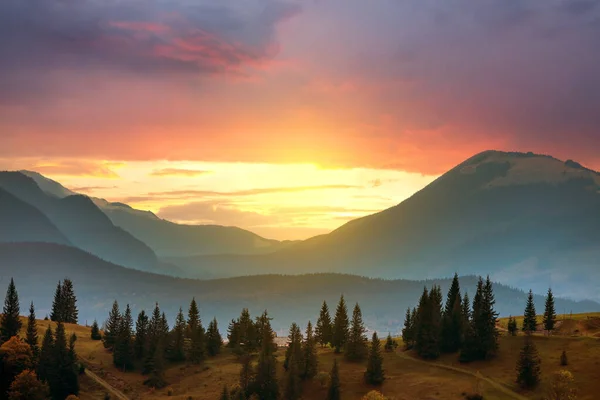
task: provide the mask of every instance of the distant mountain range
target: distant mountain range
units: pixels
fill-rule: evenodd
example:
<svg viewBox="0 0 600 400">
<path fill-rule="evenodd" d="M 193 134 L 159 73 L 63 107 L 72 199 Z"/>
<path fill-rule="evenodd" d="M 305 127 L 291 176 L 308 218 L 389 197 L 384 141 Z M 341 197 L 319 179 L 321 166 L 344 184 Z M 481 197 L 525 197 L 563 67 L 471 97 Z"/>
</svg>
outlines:
<svg viewBox="0 0 600 400">
<path fill-rule="evenodd" d="M 509 153 L 488 151 L 468 159 L 399 205 L 376 214 L 353 220 L 329 234 L 310 239 L 280 251 L 261 256 L 203 256 L 174 261 L 187 271 L 218 271 L 224 276 L 257 273 L 344 272 L 376 277 L 418 279 L 450 276 L 456 271 L 462 274 L 490 274 L 494 280 L 541 293 L 551 286 L 562 296 L 600 299 L 600 174 L 571 161 L 564 162 L 551 157 L 527 153 Z"/>
<path fill-rule="evenodd" d="M 212 280 L 197 280 L 176 278 L 124 268 L 107 262 L 81 250 L 64 245 L 35 243 L 13 244 L 0 244 L 0 290 L 4 290 L 1 285 L 7 285 L 10 277 L 14 277 L 22 305 L 34 300 L 39 318 L 49 313 L 56 281 L 68 276 L 73 280 L 78 300 L 80 323 L 90 323 L 96 318 L 101 324 L 106 318 L 114 300 L 118 300 L 122 307 L 129 303 L 136 315 L 141 309 L 151 310 L 157 300 L 172 324 L 180 305 L 185 309 L 194 295 L 199 304 L 204 324 L 215 315 L 219 321 L 221 332 L 226 332 L 228 322 L 239 314 L 243 306 L 249 308 L 254 317 L 266 309 L 273 318 L 273 325 L 280 334 L 286 334 L 290 324 L 294 321 L 304 326 L 309 319 L 315 324 L 322 301 L 327 301 L 333 314 L 340 295 L 344 294 L 350 309 L 357 301 L 361 305 L 365 322 L 368 328 L 378 330 L 383 334 L 390 332 L 397 334 L 401 328 L 406 308 L 415 306 L 424 286 L 439 284 L 444 292 L 449 288 L 450 279 L 423 281 L 369 279 L 352 275 L 322 274 L 289 276 L 275 275 L 252 276 Z M 522 314 L 526 300 L 525 292 L 495 283 L 496 308 L 502 316 Z M 600 304 L 590 301 L 577 302 L 558 298 L 556 302 L 557 311 L 561 313 L 599 311 Z M 476 277 L 461 277 L 461 287 L 473 296 L 476 283 Z M 544 296 L 534 296 L 538 310 L 543 310 Z"/>
<path fill-rule="evenodd" d="M 487 151 L 466 160 L 411 197 L 396 206 L 378 213 L 351 221 L 331 233 L 300 242 L 278 242 L 235 227 L 179 225 L 159 218 L 151 212 L 136 210 L 124 204 L 82 196 L 34 172 L 1 172 L 0 180 L 0 242 L 48 242 L 77 247 L 110 262 L 146 271 L 193 278 L 213 278 L 260 274 L 347 273 L 387 279 L 421 279 L 450 277 L 455 271 L 462 275 L 490 274 L 493 280 L 541 293 L 551 286 L 558 295 L 581 299 L 586 298 L 600 300 L 600 267 L 600 174 L 570 160 L 565 162 L 544 155 Z"/>
</svg>

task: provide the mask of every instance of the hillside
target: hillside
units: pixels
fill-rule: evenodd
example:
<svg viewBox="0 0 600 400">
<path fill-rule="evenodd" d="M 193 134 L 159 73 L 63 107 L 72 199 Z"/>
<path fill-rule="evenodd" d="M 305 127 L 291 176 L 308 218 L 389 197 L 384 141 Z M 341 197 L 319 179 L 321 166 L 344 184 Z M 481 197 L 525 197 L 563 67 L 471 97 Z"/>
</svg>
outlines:
<svg viewBox="0 0 600 400">
<path fill-rule="evenodd" d="M 135 268 L 152 271 L 158 271 L 162 270 L 155 255 L 149 247 L 126 231 L 114 225 L 109 218 L 98 209 L 89 198 L 79 195 L 74 195 L 62 198 L 56 197 L 42 190 L 33 179 L 19 172 L 0 172 L 0 187 L 22 201 L 34 207 L 46 216 L 56 227 L 61 234 L 54 238 L 46 238 L 46 242 L 65 243 L 64 237 L 75 246 L 87 251 L 109 261 Z M 13 212 L 11 208 L 6 208 L 3 215 L 9 216 Z M 28 225 L 23 224 L 20 229 L 26 229 Z"/>
<path fill-rule="evenodd" d="M 188 259 L 186 268 L 202 273 L 216 271 L 226 277 L 247 273 L 275 273 L 338 272 L 362 274 L 374 277 L 419 279 L 448 276 L 457 271 L 462 275 L 475 274 L 490 274 L 494 280 L 525 289 L 541 291 L 551 285 L 559 295 L 581 298 L 592 297 L 600 301 L 600 272 L 597 261 L 600 257 L 600 175 L 572 161 L 563 162 L 554 158 L 527 153 L 507 153 L 490 151 L 476 155 L 453 169 L 402 203 L 379 213 L 351 221 L 329 234 L 307 240 L 288 249 L 264 256 L 211 256 Z"/>
<path fill-rule="evenodd" d="M 559 369 L 567 369 L 574 374 L 579 400 L 595 400 L 597 391 L 597 360 L 600 355 L 600 341 L 588 338 L 552 337 L 535 336 L 534 340 L 542 360 L 542 383 L 534 392 L 522 391 L 515 383 L 515 366 L 519 351 L 523 343 L 523 336 L 514 337 L 500 336 L 498 356 L 493 360 L 468 364 L 456 363 L 456 355 L 444 355 L 440 360 L 433 362 L 420 361 L 410 352 L 404 352 L 401 347 L 393 353 L 384 353 L 384 368 L 387 379 L 379 389 L 384 395 L 397 400 L 425 399 L 432 400 L 464 400 L 464 393 L 473 393 L 478 386 L 486 400 L 529 399 L 541 399 L 549 388 L 551 375 Z M 124 373 L 113 367 L 111 354 L 103 348 L 102 342 L 90 340 L 90 328 L 78 325 L 66 324 L 67 333 L 75 332 L 78 337 L 76 351 L 90 369 L 115 388 L 133 400 L 174 398 L 184 400 L 190 396 L 196 400 L 216 400 L 225 384 L 231 387 L 239 383 L 240 361 L 227 349 L 219 356 L 209 359 L 200 367 L 170 364 L 165 375 L 169 384 L 165 389 L 151 390 L 141 384 L 145 378 L 137 372 Z M 364 384 L 363 375 L 365 367 L 363 363 L 348 363 L 338 356 L 343 400 L 359 400 L 373 388 Z M 82 376 L 80 398 L 87 400 L 102 400 L 106 391 L 87 377 Z M 304 384 L 304 398 L 308 400 L 325 398 L 326 388 L 322 386 L 319 377 Z M 318 354 L 320 376 L 328 373 L 335 357 L 331 349 L 319 349 Z M 278 376 L 282 386 L 286 380 L 282 366 L 285 351 L 280 347 L 277 352 L 278 364 Z M 568 353 L 569 366 L 559 367 L 559 356 L 564 349 Z M 39 337 L 43 336 L 44 329 L 52 322 L 39 320 L 38 325 Z M 582 321 L 586 316 L 574 315 L 568 321 Z M 221 320 L 220 327 L 221 333 L 225 334 L 225 324 Z"/>
<path fill-rule="evenodd" d="M 445 292 L 451 280 L 418 281 L 398 280 L 389 281 L 348 275 L 324 274 L 293 276 L 255 276 L 210 280 L 181 279 L 128 269 L 100 260 L 92 255 L 71 247 L 48 244 L 0 244 L 0 269 L 3 282 L 14 276 L 22 301 L 35 300 L 40 317 L 49 313 L 56 281 L 68 277 L 72 279 L 78 295 L 81 321 L 97 319 L 104 322 L 115 298 L 122 304 L 129 303 L 135 313 L 152 308 L 157 300 L 172 322 L 180 306 L 186 307 L 194 295 L 199 303 L 204 320 L 213 316 L 224 322 L 238 316 L 242 307 L 248 307 L 254 316 L 267 309 L 274 318 L 276 330 L 286 331 L 293 320 L 303 324 L 310 319 L 315 321 L 322 301 L 326 299 L 333 309 L 341 293 L 345 294 L 348 304 L 360 302 L 367 327 L 385 332 L 400 332 L 406 308 L 414 306 L 425 285 L 439 284 Z M 495 290 L 498 310 L 502 315 L 521 314 L 526 296 L 523 292 L 497 284 Z M 600 304 L 589 301 L 579 302 L 557 299 L 557 310 L 579 312 L 600 311 Z M 463 277 L 460 283 L 473 295 L 476 282 L 475 277 Z M 535 300 L 539 308 L 543 306 L 544 297 L 536 296 Z"/>
</svg>

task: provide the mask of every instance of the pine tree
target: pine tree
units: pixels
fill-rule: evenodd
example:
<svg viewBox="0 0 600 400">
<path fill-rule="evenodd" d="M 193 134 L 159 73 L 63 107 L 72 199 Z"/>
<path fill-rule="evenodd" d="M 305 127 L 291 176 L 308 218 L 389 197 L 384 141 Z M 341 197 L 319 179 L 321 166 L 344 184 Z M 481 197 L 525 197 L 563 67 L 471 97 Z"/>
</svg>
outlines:
<svg viewBox="0 0 600 400">
<path fill-rule="evenodd" d="M 462 301 L 461 307 L 462 325 L 461 329 L 462 335 L 461 345 L 463 344 L 464 338 L 466 334 L 467 329 L 470 323 L 471 313 L 471 305 L 468 293 L 465 292 Z"/>
<path fill-rule="evenodd" d="M 337 359 L 334 359 L 334 363 L 330 375 L 330 379 L 327 397 L 326 396 L 326 400 L 341 400 L 341 388 L 339 375 L 339 371 Z"/>
<path fill-rule="evenodd" d="M 92 340 L 101 340 L 102 338 L 102 334 L 101 336 L 100 330 L 98 325 L 97 320 L 94 320 L 92 325 L 91 328 L 91 334 L 90 336 Z"/>
<path fill-rule="evenodd" d="M 560 365 L 563 366 L 567 366 L 568 364 L 568 360 L 566 350 L 563 350 L 560 357 Z"/>
<path fill-rule="evenodd" d="M 252 369 L 251 360 L 251 355 L 244 355 L 241 357 L 240 382 L 240 391 L 244 393 L 244 395 L 249 395 L 251 391 L 251 387 L 254 379 L 254 374 Z"/>
<path fill-rule="evenodd" d="M 532 292 L 530 289 L 528 296 L 527 302 L 525 310 L 522 331 L 530 333 L 535 332 L 537 328 L 537 322 L 536 311 Z"/>
<path fill-rule="evenodd" d="M 64 279 L 62 286 L 62 292 L 61 297 L 62 303 L 63 321 L 61 322 L 76 324 L 78 321 L 78 311 L 76 305 L 76 298 L 72 281 L 69 279 Z"/>
<path fill-rule="evenodd" d="M 215 356 L 220 353 L 221 349 L 223 345 L 223 340 L 219 331 L 218 327 L 218 323 L 216 317 L 209 323 L 207 331 L 206 339 L 207 345 L 206 343 L 207 352 L 209 356 Z"/>
<path fill-rule="evenodd" d="M 8 287 L 3 309 L 3 313 L 0 319 L 0 344 L 4 343 L 14 336 L 17 336 L 21 328 L 22 324 L 19 317 L 20 311 L 18 295 L 15 284 L 12 278 Z"/>
<path fill-rule="evenodd" d="M 274 353 L 275 347 L 273 340 L 274 335 L 269 322 L 267 324 L 263 329 L 262 345 L 258 360 L 258 364 L 256 370 L 255 379 L 253 383 L 254 390 L 255 392 L 261 400 L 277 400 L 279 396 L 279 387 L 276 372 L 277 368 L 276 367 L 277 361 Z"/>
<path fill-rule="evenodd" d="M 69 359 L 73 366 L 73 368 L 76 368 L 77 364 L 77 356 L 75 346 L 77 339 L 76 333 L 72 333 L 70 337 L 69 338 L 69 349 L 68 353 L 69 355 Z"/>
<path fill-rule="evenodd" d="M 54 400 L 63 399 L 72 394 L 77 395 L 79 391 L 78 378 L 78 373 L 74 361 L 74 354 L 70 351 L 66 336 L 65 328 L 62 322 L 58 322 L 55 334 L 55 340 L 53 350 L 53 359 L 52 368 L 56 369 L 49 382 L 50 392 Z"/>
<path fill-rule="evenodd" d="M 338 304 L 335 315 L 334 320 L 332 340 L 332 344 L 335 350 L 335 353 L 340 353 L 342 349 L 345 346 L 348 339 L 349 331 L 349 323 L 347 311 L 347 307 L 345 301 L 344 296 L 342 295 Z"/>
<path fill-rule="evenodd" d="M 238 321 L 234 319 L 232 319 L 228 326 L 227 330 L 227 334 L 228 342 L 227 347 L 232 348 L 234 348 L 239 347 L 240 343 L 240 327 Z"/>
<path fill-rule="evenodd" d="M 350 331 L 348 337 L 345 350 L 345 358 L 350 361 L 361 361 L 365 359 L 368 352 L 367 339 L 365 335 L 366 331 L 362 318 L 362 312 L 357 302 L 354 308 Z"/>
<path fill-rule="evenodd" d="M 323 301 L 319 317 L 315 329 L 315 338 L 317 342 L 323 347 L 329 345 L 332 341 L 333 331 L 329 309 L 326 301 Z"/>
<path fill-rule="evenodd" d="M 289 333 L 288 340 L 288 345 L 286 350 L 284 363 L 283 365 L 286 371 L 290 370 L 290 364 L 292 357 L 296 363 L 303 364 L 302 355 L 302 335 L 299 327 L 296 323 L 292 323 Z M 296 371 L 299 371 L 299 368 L 296 368 Z"/>
<path fill-rule="evenodd" d="M 123 315 L 120 319 L 120 326 L 116 337 L 113 355 L 113 362 L 116 367 L 125 371 L 133 369 L 134 363 L 134 351 L 133 328 L 133 321 L 129 304 L 127 304 L 125 313 Z"/>
<path fill-rule="evenodd" d="M 205 334 L 200 317 L 200 315 L 195 298 L 193 298 L 188 311 L 187 332 L 187 336 L 190 341 L 190 345 L 188 357 L 189 361 L 196 364 L 201 362 L 205 357 L 205 353 L 206 343 Z"/>
<path fill-rule="evenodd" d="M 517 323 L 516 319 L 511 316 L 509 316 L 508 324 L 507 325 L 507 329 L 510 335 L 512 336 L 516 336 L 518 330 Z"/>
<path fill-rule="evenodd" d="M 55 322 L 62 321 L 64 320 L 64 302 L 62 298 L 63 291 L 62 288 L 62 283 L 63 282 L 59 281 L 56 288 L 53 302 L 52 306 L 52 310 L 50 315 L 50 319 Z"/>
<path fill-rule="evenodd" d="M 435 311 L 437 299 L 436 289 L 432 288 L 433 294 L 432 296 L 425 287 L 417 309 L 415 340 L 415 347 L 419 356 L 426 359 L 434 359 L 438 357 L 440 352 L 439 347 L 439 326 L 436 326 L 436 311 Z"/>
<path fill-rule="evenodd" d="M 162 330 L 161 312 L 158 303 L 156 303 L 150 320 L 148 324 L 146 346 L 145 344 L 144 351 L 145 355 L 144 364 L 142 369 L 142 373 L 145 374 L 151 373 L 154 369 L 155 362 L 159 355 L 156 348 L 160 347 L 160 357 L 159 362 L 163 362 L 164 352 Z"/>
<path fill-rule="evenodd" d="M 383 368 L 383 358 L 381 352 L 380 345 L 380 341 L 378 337 L 376 332 L 374 332 L 372 338 L 370 351 L 369 352 L 367 368 L 365 374 L 365 380 L 367 384 L 374 385 L 378 385 L 382 384 L 385 379 Z"/>
<path fill-rule="evenodd" d="M 164 363 L 164 350 L 163 343 L 164 339 L 159 337 L 157 342 L 153 349 L 152 356 L 149 358 L 151 361 L 145 363 L 145 368 L 148 368 L 149 377 L 144 381 L 144 385 L 154 388 L 158 388 L 159 389 L 165 387 L 167 384 L 165 380 L 164 371 L 165 368 Z"/>
<path fill-rule="evenodd" d="M 524 388 L 533 388 L 539 383 L 541 370 L 540 366 L 541 362 L 537 349 L 529 333 L 525 338 L 525 342 L 520 354 L 517 365 L 517 383 Z"/>
<path fill-rule="evenodd" d="M 40 379 L 44 382 L 48 382 L 52 380 L 55 372 L 54 365 L 54 337 L 50 324 L 45 332 L 40 350 L 40 354 L 38 359 L 37 374 Z"/>
<path fill-rule="evenodd" d="M 185 318 L 183 312 L 182 308 L 180 307 L 173 330 L 171 333 L 171 338 L 169 352 L 169 359 L 172 361 L 179 362 L 185 360 L 185 343 L 186 329 L 187 327 Z M 195 335 L 197 331 L 197 326 L 194 331 Z M 192 339 L 192 347 L 193 345 L 193 337 Z M 192 354 L 194 352 L 189 352 Z"/>
<path fill-rule="evenodd" d="M 308 321 L 305 338 L 302 351 L 303 355 L 303 367 L 300 375 L 302 379 L 311 379 L 317 375 L 318 369 L 318 359 L 317 354 L 316 341 L 313 333 L 312 324 L 310 321 Z"/>
<path fill-rule="evenodd" d="M 272 318 L 268 316 L 267 310 L 263 310 L 265 311 L 260 316 L 256 318 L 256 321 L 252 330 L 252 333 L 255 339 L 253 340 L 254 346 L 249 350 L 253 351 L 262 347 L 262 340 L 264 332 L 264 329 L 270 329 L 270 322 Z"/>
<path fill-rule="evenodd" d="M 550 335 L 554 329 L 556 322 L 556 313 L 555 308 L 554 297 L 551 289 L 548 289 L 548 293 L 546 298 L 545 307 L 545 311 L 543 319 L 544 328 Z"/>
<path fill-rule="evenodd" d="M 295 357 L 295 353 L 292 353 L 289 360 L 289 367 L 287 371 L 286 383 L 284 393 L 284 398 L 287 400 L 299 400 L 302 390 L 298 367 L 299 362 Z"/>
<path fill-rule="evenodd" d="M 410 306 L 406 312 L 403 330 L 402 331 L 402 339 L 405 344 L 406 349 L 408 350 L 412 348 L 414 344 L 414 323 L 413 314 L 411 311 Z"/>
<path fill-rule="evenodd" d="M 441 344 L 441 350 L 444 352 L 450 353 L 458 351 L 461 345 L 463 331 L 462 300 L 459 282 L 457 273 L 455 274 L 450 288 L 448 292 L 442 321 Z"/>
<path fill-rule="evenodd" d="M 29 310 L 29 315 L 27 323 L 26 336 L 26 343 L 31 347 L 33 354 L 36 360 L 40 350 L 38 341 L 39 342 L 37 329 L 37 325 L 35 311 L 33 302 L 31 302 Z"/>
<path fill-rule="evenodd" d="M 146 354 L 145 353 L 148 337 L 148 330 L 149 320 L 144 310 L 142 310 L 138 315 L 136 323 L 136 328 L 134 344 L 134 355 L 137 360 L 143 360 Z"/>
<path fill-rule="evenodd" d="M 224 384 L 223 389 L 220 398 L 220 400 L 229 400 L 231 399 L 229 390 L 226 384 L 225 386 Z"/>
<path fill-rule="evenodd" d="M 386 339 L 386 343 L 384 349 L 387 352 L 392 352 L 395 350 L 396 346 L 396 344 L 393 339 L 390 332 L 388 335 Z"/>
<path fill-rule="evenodd" d="M 480 359 L 488 359 L 492 357 L 496 354 L 498 347 L 498 331 L 496 327 L 498 314 L 495 310 L 495 297 L 493 293 L 493 286 L 489 277 L 487 276 L 483 292 L 483 301 L 481 315 L 481 320 L 478 326 L 478 335 L 480 342 L 481 350 Z"/>
<path fill-rule="evenodd" d="M 103 341 L 104 347 L 112 351 L 114 347 L 121 323 L 121 316 L 118 303 L 115 299 L 109 315 L 108 319 L 105 324 Z"/>
</svg>

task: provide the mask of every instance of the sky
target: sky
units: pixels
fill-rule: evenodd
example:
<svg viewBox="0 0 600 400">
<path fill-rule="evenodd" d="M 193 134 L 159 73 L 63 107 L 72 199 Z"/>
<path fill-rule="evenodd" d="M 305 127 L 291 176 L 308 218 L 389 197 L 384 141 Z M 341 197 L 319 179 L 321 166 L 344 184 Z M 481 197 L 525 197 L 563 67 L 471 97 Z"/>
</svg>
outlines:
<svg viewBox="0 0 600 400">
<path fill-rule="evenodd" d="M 395 205 L 464 159 L 487 149 L 532 151 L 574 160 L 600 171 L 600 0 L 242 0 L 2 0 L 0 6 L 0 169 L 34 169 L 82 193 L 126 203 L 178 222 L 236 225 L 275 239 L 298 239 L 329 231 L 351 219 Z"/>
</svg>

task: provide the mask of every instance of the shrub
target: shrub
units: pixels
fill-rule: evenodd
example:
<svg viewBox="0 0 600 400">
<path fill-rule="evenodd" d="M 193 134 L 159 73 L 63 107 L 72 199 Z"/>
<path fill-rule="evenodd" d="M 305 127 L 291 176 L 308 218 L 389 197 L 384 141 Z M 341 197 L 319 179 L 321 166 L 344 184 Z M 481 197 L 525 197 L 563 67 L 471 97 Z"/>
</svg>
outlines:
<svg viewBox="0 0 600 400">
<path fill-rule="evenodd" d="M 33 371 L 26 370 L 17 375 L 11 385 L 8 394 L 8 400 L 43 400 L 47 398 L 49 391 L 48 386 L 38 380 L 36 375 Z"/>
<path fill-rule="evenodd" d="M 388 400 L 383 394 L 378 391 L 374 390 L 366 394 L 362 399 L 363 400 Z"/>
<path fill-rule="evenodd" d="M 568 360 L 567 355 L 565 350 L 564 349 L 560 357 L 560 365 L 563 366 L 567 366 L 568 364 Z"/>
<path fill-rule="evenodd" d="M 577 397 L 575 391 L 573 387 L 574 381 L 573 375 L 569 371 L 561 370 L 554 373 L 552 379 L 550 388 L 548 393 L 547 400 L 575 400 Z"/>
</svg>

